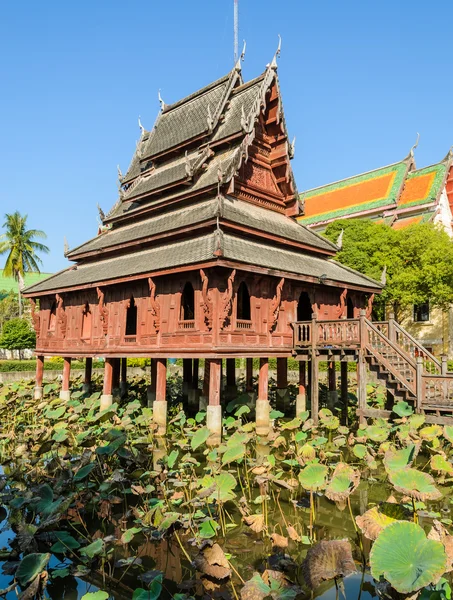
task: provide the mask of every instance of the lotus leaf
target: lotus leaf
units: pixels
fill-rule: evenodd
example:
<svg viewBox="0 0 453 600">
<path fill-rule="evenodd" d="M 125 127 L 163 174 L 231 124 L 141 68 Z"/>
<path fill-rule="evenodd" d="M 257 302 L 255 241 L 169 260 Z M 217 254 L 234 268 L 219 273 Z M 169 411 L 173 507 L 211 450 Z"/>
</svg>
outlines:
<svg viewBox="0 0 453 600">
<path fill-rule="evenodd" d="M 344 463 L 339 463 L 336 467 L 325 492 L 326 497 L 336 502 L 340 502 L 346 500 L 349 495 L 355 491 L 360 481 L 360 472 L 354 469 L 350 466 Z"/>
<path fill-rule="evenodd" d="M 435 487 L 433 478 L 429 474 L 419 471 L 416 469 L 407 467 L 406 468 L 388 472 L 390 481 L 396 490 L 413 498 L 421 501 L 438 499 L 442 496 L 441 492 Z"/>
<path fill-rule="evenodd" d="M 430 425 L 423 428 L 419 431 L 419 434 L 421 438 L 427 441 L 432 441 L 442 435 L 443 431 L 442 427 L 438 425 Z"/>
<path fill-rule="evenodd" d="M 407 417 L 413 414 L 413 410 L 412 408 L 407 402 L 403 401 L 399 401 L 393 406 L 393 410 L 396 414 L 402 418 L 403 417 Z"/>
<path fill-rule="evenodd" d="M 127 530 L 123 533 L 121 537 L 121 541 L 123 544 L 127 544 L 131 542 L 135 535 L 141 532 L 143 528 L 139 527 L 132 527 Z M 162 523 L 161 522 L 160 527 L 162 527 Z"/>
<path fill-rule="evenodd" d="M 443 430 L 443 434 L 446 439 L 451 443 L 453 443 L 453 426 L 445 425 Z"/>
<path fill-rule="evenodd" d="M 210 433 L 209 429 L 205 427 L 198 430 L 195 433 L 191 440 L 191 447 L 193 451 L 206 442 L 210 435 Z"/>
<path fill-rule="evenodd" d="M 245 445 L 236 445 L 238 446 L 233 446 L 227 449 L 225 453 L 222 456 L 222 465 L 225 465 L 234 462 L 243 458 L 245 454 L 246 449 Z"/>
<path fill-rule="evenodd" d="M 216 476 L 206 475 L 201 481 L 202 489 L 198 494 L 199 497 L 203 497 L 205 491 L 211 500 L 216 500 L 220 502 L 225 502 L 234 499 L 235 495 L 233 491 L 237 485 L 237 482 L 233 475 L 227 472 L 222 472 Z"/>
<path fill-rule="evenodd" d="M 419 444 L 411 444 L 399 450 L 390 449 L 385 453 L 384 460 L 384 464 L 388 472 L 389 471 L 393 471 L 411 466 L 418 453 L 420 446 Z"/>
<path fill-rule="evenodd" d="M 226 445 L 227 447 L 236 446 L 245 444 L 250 440 L 250 436 L 246 433 L 244 433 L 240 431 L 237 431 L 227 440 Z"/>
<path fill-rule="evenodd" d="M 302 423 L 302 421 L 300 417 L 295 417 L 295 418 L 281 425 L 281 429 L 284 430 L 292 430 L 296 429 L 300 427 Z"/>
<path fill-rule="evenodd" d="M 178 521 L 181 516 L 181 514 L 177 512 L 168 512 L 164 514 L 164 519 L 160 522 L 159 526 L 159 530 L 162 531 L 166 531 L 173 525 Z"/>
<path fill-rule="evenodd" d="M 80 550 L 80 554 L 81 554 L 90 558 L 92 558 L 97 555 L 102 553 L 104 549 L 104 542 L 102 539 L 98 539 L 93 542 Z"/>
<path fill-rule="evenodd" d="M 94 592 L 90 592 L 84 595 L 81 599 L 82 600 L 108 600 L 109 596 L 107 592 L 101 590 Z"/>
<path fill-rule="evenodd" d="M 179 455 L 179 451 L 175 449 L 169 454 L 167 460 L 167 464 L 169 469 L 173 469 L 174 466 Z"/>
<path fill-rule="evenodd" d="M 389 434 L 389 430 L 383 427 L 373 426 L 368 426 L 365 431 L 366 436 L 373 441 L 378 442 L 383 442 L 388 439 Z"/>
<path fill-rule="evenodd" d="M 59 532 L 55 532 L 55 536 L 58 541 L 52 545 L 51 550 L 54 553 L 66 554 L 69 551 L 74 550 L 80 548 L 80 543 L 68 533 L 64 531 Z"/>
<path fill-rule="evenodd" d="M 356 568 L 352 555 L 351 545 L 349 541 L 345 539 L 343 540 L 337 540 L 321 541 L 310 548 L 302 565 L 302 569 L 307 585 L 313 590 L 317 588 L 322 581 L 332 579 L 340 576 L 344 577 L 355 572 Z"/>
<path fill-rule="evenodd" d="M 353 452 L 356 457 L 360 459 L 364 458 L 365 457 L 367 453 L 367 449 L 365 445 L 361 444 L 355 444 L 353 447 Z"/>
<path fill-rule="evenodd" d="M 111 456 L 116 453 L 121 446 L 126 442 L 126 436 L 122 435 L 110 443 L 108 445 L 96 448 L 96 454 L 103 456 Z"/>
<path fill-rule="evenodd" d="M 448 474 L 453 475 L 453 466 L 451 462 L 447 461 L 444 456 L 438 454 L 433 456 L 432 457 L 430 463 L 431 469 L 438 472 L 443 472 Z"/>
<path fill-rule="evenodd" d="M 303 469 L 299 474 L 299 480 L 303 488 L 310 491 L 315 491 L 319 489 L 324 488 L 326 484 L 325 480 L 328 472 L 328 468 L 326 466 L 318 464 L 310 464 Z"/>
<path fill-rule="evenodd" d="M 269 414 L 269 418 L 272 420 L 276 420 L 275 419 L 284 417 L 286 415 L 282 412 L 277 410 L 271 410 Z"/>
<path fill-rule="evenodd" d="M 375 540 L 383 529 L 389 525 L 397 521 L 401 521 L 406 519 L 410 516 L 408 511 L 402 506 L 396 503 L 389 502 L 385 502 L 368 510 L 362 515 L 355 518 L 357 524 L 365 536 L 366 537 L 371 540 Z"/>
<path fill-rule="evenodd" d="M 159 573 L 152 581 L 149 586 L 149 591 L 142 588 L 139 588 L 134 591 L 132 598 L 132 600 L 156 600 L 160 597 L 162 590 L 163 574 Z"/>
<path fill-rule="evenodd" d="M 77 471 L 74 476 L 74 481 L 81 481 L 87 477 L 95 467 L 97 463 L 90 463 Z"/>
<path fill-rule="evenodd" d="M 21 561 L 18 567 L 15 575 L 17 580 L 22 587 L 26 586 L 30 582 L 34 580 L 38 575 L 44 571 L 51 556 L 49 553 L 41 554 L 43 553 L 32 553 L 24 557 Z"/>
<path fill-rule="evenodd" d="M 377 580 L 383 575 L 398 593 L 408 594 L 420 589 L 438 579 L 444 572 L 446 568 L 446 556 L 444 548 L 440 542 L 427 539 L 423 529 L 415 523 L 405 522 L 396 522 L 387 526 L 379 535 L 372 548 L 370 555 L 370 563 L 372 576 Z"/>
<path fill-rule="evenodd" d="M 216 522 L 211 519 L 207 519 L 209 520 L 204 521 L 200 527 L 198 532 L 201 538 L 205 539 L 209 539 L 215 537 L 217 530 L 219 526 Z"/>
</svg>

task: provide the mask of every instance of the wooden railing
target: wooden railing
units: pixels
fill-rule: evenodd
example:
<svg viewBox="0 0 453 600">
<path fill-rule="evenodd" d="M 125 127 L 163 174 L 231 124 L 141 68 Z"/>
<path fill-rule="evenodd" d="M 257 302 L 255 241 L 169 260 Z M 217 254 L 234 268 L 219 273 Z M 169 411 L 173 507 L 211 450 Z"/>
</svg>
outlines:
<svg viewBox="0 0 453 600">
<path fill-rule="evenodd" d="M 181 320 L 183 321 L 179 321 L 178 326 L 180 330 L 191 330 L 195 329 L 195 320 Z"/>
<path fill-rule="evenodd" d="M 320 321 L 316 319 L 292 323 L 294 349 L 353 348 L 372 356 L 404 388 L 415 398 L 417 411 L 443 409 L 450 407 L 453 412 L 453 373 L 447 374 L 446 360 L 439 361 L 398 324 L 391 318 L 387 321 L 373 323 L 367 319 L 363 310 L 359 319 L 344 319 Z"/>
</svg>

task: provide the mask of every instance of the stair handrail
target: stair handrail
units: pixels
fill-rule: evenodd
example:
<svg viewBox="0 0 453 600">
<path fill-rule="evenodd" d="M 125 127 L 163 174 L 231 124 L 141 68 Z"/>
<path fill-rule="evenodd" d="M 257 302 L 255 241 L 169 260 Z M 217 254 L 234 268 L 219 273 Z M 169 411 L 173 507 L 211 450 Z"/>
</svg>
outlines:
<svg viewBox="0 0 453 600">
<path fill-rule="evenodd" d="M 393 322 L 392 324 L 395 330 L 410 340 L 420 353 L 421 356 L 425 355 L 429 361 L 433 363 L 435 367 L 439 374 L 442 374 L 442 365 L 440 361 L 420 343 L 395 320 L 390 317 Z M 401 349 L 407 354 L 408 354 L 402 347 Z M 396 340 L 390 340 L 395 343 L 396 343 Z M 401 346 L 397 343 L 398 347 Z"/>
<path fill-rule="evenodd" d="M 365 317 L 361 317 L 367 328 L 370 329 L 382 339 L 384 343 L 389 345 L 394 352 L 399 355 L 402 360 L 407 363 L 414 371 L 414 379 L 413 384 L 409 381 L 396 369 L 387 361 L 382 365 L 399 380 L 401 384 L 405 386 L 411 393 L 416 394 L 416 384 L 417 386 L 416 377 L 417 369 L 416 362 L 397 345 L 380 331 L 370 320 Z M 382 360 L 378 355 L 378 351 L 370 344 L 368 334 L 364 342 L 366 347 L 382 364 Z"/>
</svg>

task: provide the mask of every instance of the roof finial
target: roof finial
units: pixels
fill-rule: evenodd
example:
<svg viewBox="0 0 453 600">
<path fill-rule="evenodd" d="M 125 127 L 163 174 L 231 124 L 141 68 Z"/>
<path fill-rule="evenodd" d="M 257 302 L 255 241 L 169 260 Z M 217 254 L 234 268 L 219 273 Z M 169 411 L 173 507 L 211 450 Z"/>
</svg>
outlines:
<svg viewBox="0 0 453 600">
<path fill-rule="evenodd" d="M 211 131 L 213 127 L 213 120 L 210 108 L 210 104 L 208 104 L 207 111 L 207 120 L 208 130 Z"/>
<path fill-rule="evenodd" d="M 419 142 L 420 136 L 420 135 L 417 131 L 417 138 L 415 144 L 411 147 L 410 154 L 413 158 L 414 154 L 414 151 L 417 147 Z"/>
<path fill-rule="evenodd" d="M 103 222 L 105 218 L 105 214 L 101 207 L 100 206 L 98 202 L 97 206 L 99 214 L 99 215 L 101 222 Z"/>
<path fill-rule="evenodd" d="M 69 251 L 69 246 L 68 242 L 66 238 L 66 236 L 64 236 L 64 255 L 66 256 Z"/>
<path fill-rule="evenodd" d="M 166 105 L 162 98 L 160 92 L 160 88 L 158 91 L 158 98 L 161 108 L 162 112 L 165 109 Z"/>
<path fill-rule="evenodd" d="M 120 167 L 119 164 L 117 165 L 118 179 L 121 181 L 123 179 L 123 175 Z"/>
<path fill-rule="evenodd" d="M 387 271 L 387 267 L 385 264 L 381 274 L 380 281 L 383 286 L 385 286 L 387 281 L 387 277 L 386 275 Z"/>
<path fill-rule="evenodd" d="M 270 65 L 269 64 L 270 68 L 276 69 L 277 67 L 277 59 L 280 55 L 281 51 L 281 37 L 279 33 L 278 35 L 279 41 L 277 49 L 275 53 L 272 61 Z"/>
<path fill-rule="evenodd" d="M 244 61 L 246 50 L 246 42 L 247 41 L 243 40 L 243 48 L 240 56 L 240 60 L 243 61 Z"/>
<path fill-rule="evenodd" d="M 141 119 L 139 114 L 138 120 L 138 124 L 141 131 L 142 136 L 143 135 L 145 131 L 145 129 L 141 122 Z"/>
<path fill-rule="evenodd" d="M 289 153 L 290 158 L 293 158 L 295 154 L 296 141 L 296 137 L 295 135 L 291 143 L 290 142 Z"/>
<path fill-rule="evenodd" d="M 341 229 L 341 231 L 337 239 L 336 244 L 339 249 L 342 249 L 343 243 L 344 229 Z"/>
</svg>

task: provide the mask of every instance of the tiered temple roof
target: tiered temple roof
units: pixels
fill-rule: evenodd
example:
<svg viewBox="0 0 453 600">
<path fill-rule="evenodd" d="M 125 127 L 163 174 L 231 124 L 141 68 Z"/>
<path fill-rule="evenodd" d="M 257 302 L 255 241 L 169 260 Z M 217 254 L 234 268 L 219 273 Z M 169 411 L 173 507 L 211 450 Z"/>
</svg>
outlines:
<svg viewBox="0 0 453 600">
<path fill-rule="evenodd" d="M 27 295 L 34 296 L 113 283 L 194 268 L 219 265 L 272 274 L 292 274 L 293 277 L 340 287 L 346 284 L 366 290 L 378 290 L 379 286 L 376 282 L 346 268 L 331 259 L 337 247 L 293 219 L 299 214 L 298 195 L 290 163 L 294 149 L 289 142 L 283 112 L 277 74 L 277 64 L 275 56 L 263 74 L 244 84 L 239 63 L 227 75 L 176 103 L 163 106 L 152 131 L 143 130 L 128 171 L 120 180 L 119 199 L 106 215 L 101 213 L 102 227 L 99 235 L 66 254 L 75 265 L 27 289 Z M 403 166 L 399 181 L 403 180 L 407 167 Z"/>
<path fill-rule="evenodd" d="M 304 214 L 296 220 L 316 230 L 323 230 L 331 221 L 341 218 L 361 217 L 381 220 L 395 228 L 401 228 L 416 223 L 434 221 L 441 221 L 447 229 L 451 230 L 451 211 L 453 207 L 453 155 L 451 150 L 441 162 L 421 169 L 416 169 L 412 151 L 403 161 L 337 182 L 303 192 L 300 196 Z"/>
</svg>

